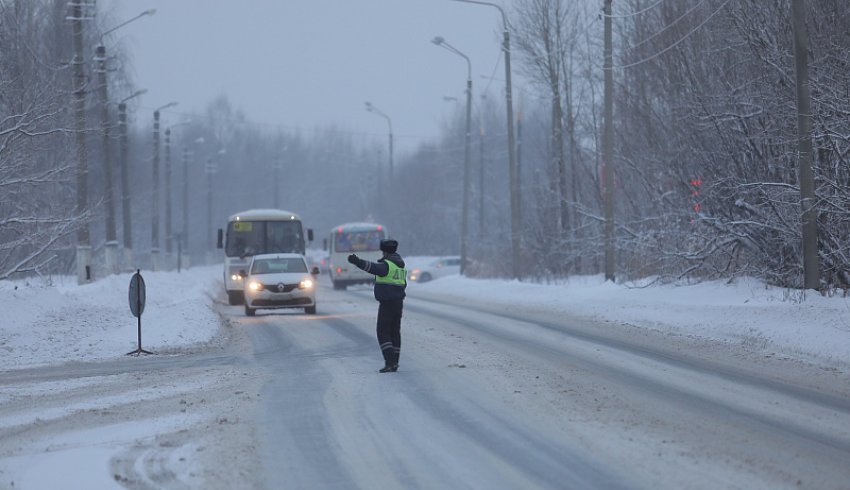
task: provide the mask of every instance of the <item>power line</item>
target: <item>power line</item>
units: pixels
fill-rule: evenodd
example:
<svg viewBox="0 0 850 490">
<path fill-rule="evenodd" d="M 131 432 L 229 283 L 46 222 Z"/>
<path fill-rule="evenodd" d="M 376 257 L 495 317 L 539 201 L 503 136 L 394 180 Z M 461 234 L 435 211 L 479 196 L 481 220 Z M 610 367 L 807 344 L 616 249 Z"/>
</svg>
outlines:
<svg viewBox="0 0 850 490">
<path fill-rule="evenodd" d="M 635 49 L 646 43 L 661 34 L 687 16 L 693 12 L 698 8 L 704 4 L 706 0 L 700 0 L 697 4 L 667 25 L 657 32 L 653 34 L 647 38 L 639 42 L 630 49 Z"/>
<path fill-rule="evenodd" d="M 615 65 L 611 68 L 620 69 L 630 68 L 650 61 L 664 54 L 677 46 L 687 39 L 706 24 L 709 21 L 727 5 L 732 0 L 725 0 L 720 6 L 698 25 L 684 36 L 668 47 L 650 56 L 635 62 L 623 65 Z M 636 46 L 631 49 L 634 49 Z"/>
</svg>

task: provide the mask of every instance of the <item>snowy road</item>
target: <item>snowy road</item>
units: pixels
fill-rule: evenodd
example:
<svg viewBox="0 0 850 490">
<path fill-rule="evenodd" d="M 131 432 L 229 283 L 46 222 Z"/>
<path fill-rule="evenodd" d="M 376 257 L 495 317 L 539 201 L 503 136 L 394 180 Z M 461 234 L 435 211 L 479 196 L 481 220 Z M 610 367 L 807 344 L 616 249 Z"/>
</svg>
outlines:
<svg viewBox="0 0 850 490">
<path fill-rule="evenodd" d="M 172 489 L 193 488 L 581 488 L 847 488 L 850 475 L 850 383 L 845 372 L 825 364 L 812 364 L 736 344 L 574 316 L 539 306 L 505 305 L 482 299 L 461 301 L 433 287 L 409 286 L 403 321 L 401 367 L 397 374 L 377 374 L 382 363 L 373 330 L 377 305 L 367 287 L 334 292 L 321 278 L 318 314 L 260 311 L 256 317 L 245 317 L 241 307 L 227 306 L 221 293 L 213 308 L 225 319 L 217 337 L 209 342 L 161 351 L 157 356 L 37 365 L 3 372 L 0 381 L 0 488 Z"/>
<path fill-rule="evenodd" d="M 850 475 L 850 405 L 845 378 L 816 367 L 780 359 L 749 356 L 720 345 L 597 324 L 571 318 L 490 305 L 450 306 L 445 298 L 419 296 L 414 288 L 405 306 L 401 372 L 379 376 L 375 371 L 382 364 L 373 331 L 376 305 L 368 288 L 343 292 L 322 289 L 319 317 L 285 313 L 246 318 L 228 307 L 235 328 L 246 328 L 252 338 L 258 369 L 269 371 L 256 424 L 266 486 L 390 488 L 789 488 L 846 488 Z"/>
</svg>

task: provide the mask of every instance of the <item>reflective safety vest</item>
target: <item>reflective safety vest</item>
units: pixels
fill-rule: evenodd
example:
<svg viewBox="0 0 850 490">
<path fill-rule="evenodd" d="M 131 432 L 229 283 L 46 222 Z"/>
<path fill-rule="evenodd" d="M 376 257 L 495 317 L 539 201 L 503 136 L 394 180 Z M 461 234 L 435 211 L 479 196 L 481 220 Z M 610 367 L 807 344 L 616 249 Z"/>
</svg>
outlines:
<svg viewBox="0 0 850 490">
<path fill-rule="evenodd" d="M 396 286 L 406 286 L 406 276 L 407 272 L 406 269 L 400 267 L 390 260 L 386 260 L 385 262 L 388 266 L 388 272 L 386 276 L 376 276 L 376 283 L 381 284 L 386 284 Z"/>
</svg>

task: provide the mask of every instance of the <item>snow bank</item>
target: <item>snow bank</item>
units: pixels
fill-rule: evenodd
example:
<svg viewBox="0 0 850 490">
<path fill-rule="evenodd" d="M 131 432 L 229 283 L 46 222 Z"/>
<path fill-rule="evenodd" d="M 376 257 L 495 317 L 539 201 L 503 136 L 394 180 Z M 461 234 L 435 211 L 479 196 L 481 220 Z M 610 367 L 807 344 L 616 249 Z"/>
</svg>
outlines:
<svg viewBox="0 0 850 490">
<path fill-rule="evenodd" d="M 721 280 L 693 285 L 657 285 L 641 288 L 613 284 L 600 275 L 578 277 L 556 285 L 544 285 L 502 280 L 479 280 L 453 276 L 422 284 L 413 283 L 407 290 L 414 298 L 417 293 L 449 296 L 455 299 L 467 298 L 476 301 L 566 312 L 576 315 L 654 329 L 665 332 L 723 341 L 749 344 L 752 349 L 815 357 L 850 364 L 850 298 L 824 297 L 816 293 L 772 287 L 753 279 L 742 279 L 730 285 Z"/>
<path fill-rule="evenodd" d="M 91 360 L 119 357 L 137 348 L 137 321 L 129 309 L 128 289 L 132 274 L 126 273 L 101 279 L 94 283 L 78 286 L 75 277 L 66 276 L 49 279 L 36 279 L 0 282 L 0 370 L 80 360 Z M 218 332 L 219 318 L 212 308 L 211 294 L 220 287 L 221 266 L 209 266 L 174 272 L 141 272 L 146 284 L 146 304 L 142 319 L 142 347 L 147 350 L 166 351 L 208 341 Z"/>
</svg>

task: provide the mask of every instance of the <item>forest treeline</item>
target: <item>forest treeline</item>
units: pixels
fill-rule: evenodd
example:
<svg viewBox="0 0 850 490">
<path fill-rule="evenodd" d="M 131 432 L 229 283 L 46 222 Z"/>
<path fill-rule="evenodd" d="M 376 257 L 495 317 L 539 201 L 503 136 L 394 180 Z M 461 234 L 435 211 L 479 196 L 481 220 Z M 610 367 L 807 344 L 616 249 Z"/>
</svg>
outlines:
<svg viewBox="0 0 850 490">
<path fill-rule="evenodd" d="M 790 0 L 614 0 L 614 141 L 613 172 L 616 274 L 619 281 L 653 276 L 666 280 L 755 276 L 781 286 L 802 287 L 803 266 L 794 48 Z M 469 182 L 464 187 L 465 111 L 462 94 L 441 129 L 441 135 L 396 155 L 390 176 L 386 140 L 336 126 L 298 130 L 255 124 L 222 94 L 201 113 L 163 112 L 159 183 L 152 180 L 152 110 L 141 96 L 128 101 L 129 130 L 127 147 L 134 265 L 143 266 L 152 247 L 176 251 L 178 240 L 196 263 L 213 251 L 212 235 L 231 212 L 254 207 L 280 207 L 299 212 L 317 236 L 316 248 L 332 226 L 348 221 L 371 220 L 385 223 L 410 255 L 459 254 L 462 198 L 468 188 L 470 275 L 511 277 L 511 227 L 504 96 L 499 81 L 475 80 Z M 72 36 L 67 0 L 0 0 L 0 278 L 72 272 L 78 229 L 88 226 L 96 265 L 106 245 L 107 212 L 102 101 L 97 98 L 94 47 L 115 19 L 90 11 L 85 25 L 86 119 L 88 206 L 81 212 L 76 206 L 79 165 L 73 117 Z M 602 1 L 515 0 L 507 10 L 515 75 L 514 100 L 520 204 L 521 277 L 532 281 L 602 272 L 604 255 L 603 170 Z M 850 29 L 850 3 L 836 0 L 806 1 L 812 117 L 812 135 L 821 287 L 850 287 Z M 115 146 L 112 159 L 118 241 L 123 227 L 118 144 L 117 103 L 135 93 L 128 49 L 115 41 L 109 43 L 107 120 Z M 158 213 L 173 213 L 157 245 L 151 232 L 154 195 L 159 195 Z"/>
</svg>

